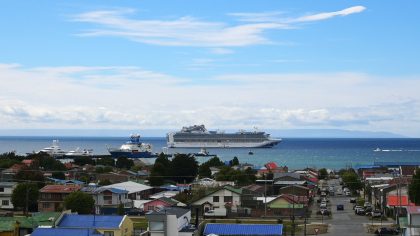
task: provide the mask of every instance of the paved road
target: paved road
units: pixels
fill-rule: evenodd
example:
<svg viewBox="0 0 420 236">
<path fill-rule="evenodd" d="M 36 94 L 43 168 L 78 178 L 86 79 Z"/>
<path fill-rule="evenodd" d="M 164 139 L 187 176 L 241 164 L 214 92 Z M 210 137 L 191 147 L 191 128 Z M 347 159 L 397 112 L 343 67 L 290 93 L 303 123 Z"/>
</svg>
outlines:
<svg viewBox="0 0 420 236">
<path fill-rule="evenodd" d="M 328 219 L 323 222 L 330 224 L 330 229 L 328 233 L 323 235 L 331 235 L 350 236 L 369 235 L 373 235 L 367 233 L 365 228 L 363 224 L 368 222 L 368 218 L 364 216 L 355 215 L 353 209 L 353 205 L 350 201 L 350 197 L 336 195 L 330 197 L 330 201 L 332 213 L 332 219 Z M 333 185 L 337 188 L 341 188 L 337 180 L 330 180 L 328 185 Z M 344 211 L 336 211 L 336 204 L 344 204 Z"/>
</svg>

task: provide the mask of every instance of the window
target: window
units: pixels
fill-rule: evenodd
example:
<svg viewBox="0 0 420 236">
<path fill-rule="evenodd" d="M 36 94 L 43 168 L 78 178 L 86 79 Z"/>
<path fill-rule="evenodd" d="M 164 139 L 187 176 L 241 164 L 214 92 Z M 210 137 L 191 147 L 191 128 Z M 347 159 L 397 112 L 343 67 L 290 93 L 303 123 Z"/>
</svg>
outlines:
<svg viewBox="0 0 420 236">
<path fill-rule="evenodd" d="M 2 200 L 2 205 L 7 206 L 9 205 L 9 200 Z"/>
<path fill-rule="evenodd" d="M 213 196 L 213 202 L 219 202 L 219 196 Z"/>
<path fill-rule="evenodd" d="M 47 209 L 45 208 L 50 208 L 50 204 L 46 202 L 42 203 L 42 208 Z"/>
<path fill-rule="evenodd" d="M 158 221 L 152 221 L 148 223 L 150 224 L 149 225 L 150 231 L 163 231 L 164 229 L 164 222 Z"/>
<path fill-rule="evenodd" d="M 103 197 L 105 201 L 110 200 L 112 200 L 112 195 L 110 196 L 105 196 Z"/>
<path fill-rule="evenodd" d="M 104 236 L 114 236 L 114 232 L 112 231 L 104 231 Z"/>
<path fill-rule="evenodd" d="M 0 192 L 4 192 L 4 187 L 0 187 Z"/>
<path fill-rule="evenodd" d="M 232 196 L 224 196 L 224 202 L 232 202 L 233 198 Z"/>
</svg>

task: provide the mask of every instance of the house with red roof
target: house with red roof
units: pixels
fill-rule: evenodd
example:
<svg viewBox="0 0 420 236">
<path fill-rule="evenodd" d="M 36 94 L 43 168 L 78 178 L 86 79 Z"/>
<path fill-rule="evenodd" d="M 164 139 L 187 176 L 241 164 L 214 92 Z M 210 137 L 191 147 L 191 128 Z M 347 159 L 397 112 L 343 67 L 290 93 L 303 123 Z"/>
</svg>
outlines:
<svg viewBox="0 0 420 236">
<path fill-rule="evenodd" d="M 47 185 L 40 189 L 40 196 L 38 202 L 38 210 L 41 212 L 52 212 L 59 211 L 63 210 L 64 206 L 63 204 L 64 202 L 64 198 L 70 194 L 70 193 L 78 191 L 81 189 L 81 185 Z"/>
</svg>

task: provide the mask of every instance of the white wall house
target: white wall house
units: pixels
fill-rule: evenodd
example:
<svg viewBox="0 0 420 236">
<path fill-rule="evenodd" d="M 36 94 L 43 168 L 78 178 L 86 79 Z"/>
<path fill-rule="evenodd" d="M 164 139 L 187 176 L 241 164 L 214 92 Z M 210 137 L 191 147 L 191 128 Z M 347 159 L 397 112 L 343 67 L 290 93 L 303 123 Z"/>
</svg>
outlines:
<svg viewBox="0 0 420 236">
<path fill-rule="evenodd" d="M 196 228 L 190 224 L 191 216 L 191 211 L 188 209 L 180 207 L 167 207 L 158 211 L 154 211 L 146 215 L 146 217 L 149 222 L 149 228 L 150 236 L 193 236 L 196 231 Z"/>
<path fill-rule="evenodd" d="M 0 182 L 0 209 L 13 209 L 13 205 L 11 199 L 11 198 L 13 191 L 17 184 L 16 182 Z"/>
<path fill-rule="evenodd" d="M 236 212 L 241 205 L 241 195 L 242 191 L 241 189 L 237 189 L 231 186 L 224 186 L 224 187 L 211 193 L 200 199 L 193 202 L 191 205 L 195 207 L 200 207 L 202 212 L 206 212 L 209 210 L 216 208 L 226 208 L 226 205 L 231 205 L 231 212 Z"/>
</svg>

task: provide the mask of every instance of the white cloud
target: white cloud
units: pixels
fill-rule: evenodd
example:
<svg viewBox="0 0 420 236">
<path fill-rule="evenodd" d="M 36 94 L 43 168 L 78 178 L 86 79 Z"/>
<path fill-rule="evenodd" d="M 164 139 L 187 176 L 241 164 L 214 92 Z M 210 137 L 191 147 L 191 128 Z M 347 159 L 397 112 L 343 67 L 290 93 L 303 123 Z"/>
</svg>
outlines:
<svg viewBox="0 0 420 236">
<path fill-rule="evenodd" d="M 359 13 L 367 9 L 363 6 L 355 6 L 353 7 L 347 8 L 339 11 L 331 12 L 327 12 L 316 14 L 309 15 L 290 20 L 290 22 L 305 22 L 316 21 L 325 20 L 333 17 L 340 16 L 346 16 L 352 14 Z"/>
<path fill-rule="evenodd" d="M 238 47 L 251 45 L 271 43 L 271 40 L 264 35 L 268 30 L 293 29 L 295 23 L 328 19 L 335 16 L 343 16 L 360 12 L 366 8 L 359 6 L 355 6 L 339 11 L 322 13 L 295 18 L 287 19 L 278 18 L 279 12 L 263 13 L 231 13 L 230 15 L 238 18 L 239 21 L 244 23 L 233 25 L 229 25 L 223 22 L 204 21 L 193 17 L 187 16 L 172 20 L 147 20 L 133 19 L 127 16 L 136 12 L 132 9 L 125 9 L 97 11 L 86 12 L 73 17 L 73 21 L 83 22 L 96 25 L 97 29 L 90 29 L 77 35 L 82 36 L 112 36 L 126 38 L 141 43 L 166 46 L 192 46 L 218 48 L 229 47 Z M 217 53 L 223 51 L 220 49 L 212 49 Z"/>
<path fill-rule="evenodd" d="M 212 48 L 210 51 L 211 53 L 216 54 L 223 55 L 227 54 L 231 54 L 235 52 L 234 51 L 226 48 Z"/>
<path fill-rule="evenodd" d="M 5 89 L 0 96 L 0 128 L 126 128 L 130 129 L 161 128 L 178 128 L 184 125 L 200 123 L 219 128 L 251 128 L 255 126 L 263 128 L 331 128 L 335 127 L 377 131 L 386 130 L 409 135 L 420 135 L 420 96 L 417 89 L 420 85 L 420 77 L 398 78 L 385 78 L 359 73 L 301 74 L 235 74 L 191 79 L 187 78 L 179 78 L 162 73 L 150 71 L 135 67 L 41 67 L 29 68 L 17 65 L 0 64 L 0 82 Z M 205 79 L 207 83 L 200 83 L 195 80 Z"/>
</svg>

